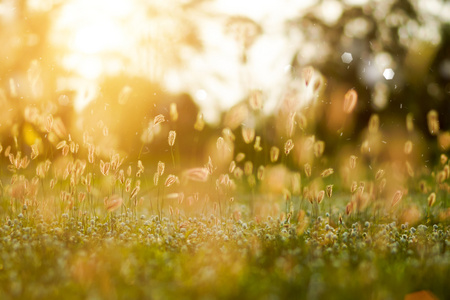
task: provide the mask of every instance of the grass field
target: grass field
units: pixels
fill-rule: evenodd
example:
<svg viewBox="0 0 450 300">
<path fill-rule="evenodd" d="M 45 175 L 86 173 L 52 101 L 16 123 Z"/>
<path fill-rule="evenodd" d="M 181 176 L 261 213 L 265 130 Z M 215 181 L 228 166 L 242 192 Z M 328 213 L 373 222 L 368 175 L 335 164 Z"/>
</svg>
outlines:
<svg viewBox="0 0 450 300">
<path fill-rule="evenodd" d="M 431 111 L 427 115 L 429 133 L 438 138 L 426 149 L 409 114 L 402 134 L 392 136 L 380 126 L 380 117 L 373 114 L 361 136 L 335 141 L 331 151 L 325 151 L 326 141 L 317 139 L 314 133 L 314 113 L 290 113 L 288 100 L 272 121 L 258 114 L 258 99 L 252 96 L 249 102 L 231 111 L 220 128 L 204 132 L 205 125 L 200 114 L 191 129 L 192 143 L 178 144 L 176 127 L 178 116 L 176 105 L 170 105 L 170 115 L 155 115 L 142 133 L 163 138 L 164 146 L 143 138 L 139 153 L 126 154 L 107 147 L 105 142 L 114 135 L 103 122 L 98 122 L 96 129 L 102 137 L 102 143 L 90 135 L 94 129 L 84 132 L 82 141 L 76 141 L 67 133 L 63 122 L 44 110 L 24 111 L 26 119 L 21 133 L 13 128 L 11 142 L 1 147 L 0 254 L 0 299 L 355 299 L 449 299 L 450 255 L 449 162 L 444 148 L 448 146 L 448 132 L 440 130 L 437 112 Z M 336 135 L 342 136 L 357 102 L 357 93 L 351 89 L 343 99 L 343 125 Z M 260 119 L 258 124 L 273 124 L 271 134 L 267 129 L 242 125 L 242 109 Z M 203 150 L 196 157 L 197 165 L 185 166 L 193 157 L 182 158 L 186 147 Z M 155 152 L 143 153 L 144 145 L 150 145 Z M 162 149 L 162 161 L 151 155 Z M 201 134 L 207 134 L 206 143 L 199 143 Z"/>
</svg>

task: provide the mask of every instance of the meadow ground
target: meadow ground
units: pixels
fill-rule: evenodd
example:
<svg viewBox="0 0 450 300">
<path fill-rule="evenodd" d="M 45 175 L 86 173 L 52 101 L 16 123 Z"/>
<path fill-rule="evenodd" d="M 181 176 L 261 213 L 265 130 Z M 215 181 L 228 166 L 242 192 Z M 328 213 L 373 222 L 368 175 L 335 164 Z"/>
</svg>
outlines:
<svg viewBox="0 0 450 300">
<path fill-rule="evenodd" d="M 422 141 L 411 116 L 407 116 L 404 132 L 393 136 L 380 125 L 380 117 L 374 113 L 360 136 L 344 139 L 352 112 L 357 104 L 357 93 L 351 89 L 344 97 L 342 114 L 345 118 L 330 151 L 325 151 L 326 141 L 318 139 L 314 134 L 314 115 L 306 110 L 292 114 L 287 98 L 277 115 L 266 119 L 258 113 L 260 106 L 258 95 L 231 110 L 219 129 L 207 131 L 200 113 L 192 127 L 192 142 L 180 144 L 176 129 L 178 114 L 176 105 L 170 105 L 170 115 L 157 114 L 142 132 L 140 154 L 126 156 L 119 150 L 112 149 L 108 142 L 114 135 L 101 120 L 78 141 L 65 131 L 64 122 L 43 109 L 25 108 L 22 134 L 12 128 L 13 140 L 1 146 L 0 251 L 0 299 L 372 299 L 449 299 L 450 257 L 449 161 L 445 150 L 449 142 L 449 133 L 440 130 L 437 112 L 431 111 L 426 115 L 431 136 L 427 144 Z M 199 152 L 194 165 L 185 162 L 193 157 L 182 157 L 187 146 Z M 252 128 L 241 123 L 250 116 L 261 119 Z M 162 136 L 163 143 L 153 141 Z"/>
</svg>

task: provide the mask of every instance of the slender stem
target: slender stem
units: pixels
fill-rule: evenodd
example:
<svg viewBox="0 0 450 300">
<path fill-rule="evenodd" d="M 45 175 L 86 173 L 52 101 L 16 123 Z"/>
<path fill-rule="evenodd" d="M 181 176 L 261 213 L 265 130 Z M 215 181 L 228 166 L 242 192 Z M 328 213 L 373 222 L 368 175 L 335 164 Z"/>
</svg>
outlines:
<svg viewBox="0 0 450 300">
<path fill-rule="evenodd" d="M 173 150 L 173 146 L 170 147 L 171 151 L 171 154 L 173 167 L 175 170 L 175 159 Z"/>
</svg>

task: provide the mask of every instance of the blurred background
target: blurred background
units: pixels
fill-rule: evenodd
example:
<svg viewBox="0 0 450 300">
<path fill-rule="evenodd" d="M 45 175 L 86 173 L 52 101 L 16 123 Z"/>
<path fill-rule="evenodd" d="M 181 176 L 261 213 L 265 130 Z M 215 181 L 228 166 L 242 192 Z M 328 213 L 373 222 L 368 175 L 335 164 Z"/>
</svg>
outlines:
<svg viewBox="0 0 450 300">
<path fill-rule="evenodd" d="M 186 154 L 201 155 L 191 145 L 194 137 L 198 144 L 206 143 L 219 129 L 222 123 L 236 132 L 239 125 L 254 127 L 264 140 L 273 142 L 274 116 L 286 94 L 297 96 L 298 109 L 303 108 L 307 119 L 314 118 L 314 127 L 309 130 L 326 143 L 326 153 L 332 153 L 341 139 L 358 144 L 371 115 L 377 113 L 380 117 L 380 127 L 386 129 L 385 141 L 395 141 L 397 134 L 406 135 L 406 120 L 409 113 L 418 132 L 414 139 L 423 143 L 434 138 L 427 128 L 427 111 L 437 110 L 440 127 L 438 142 L 422 152 L 434 159 L 431 150 L 449 151 L 450 144 L 450 2 L 442 0 L 310 0 L 306 1 L 278 0 L 257 1 L 217 0 L 118 0 L 114 1 L 98 0 L 0 0 L 0 140 L 2 144 L 32 145 L 46 137 L 42 116 L 50 115 L 64 125 L 60 138 L 82 138 L 87 131 L 98 144 L 103 140 L 106 148 L 120 149 L 126 153 L 153 153 L 157 147 L 149 146 L 150 142 L 165 144 L 162 155 L 168 151 L 167 134 L 146 136 L 145 131 L 156 115 L 162 114 L 169 118 L 170 103 L 176 103 L 179 119 L 168 127 L 178 132 L 177 142 Z M 262 102 L 261 116 L 266 120 L 259 126 L 253 118 L 247 116 L 230 121 L 229 110 L 235 115 L 240 106 L 256 95 Z M 351 121 L 343 120 L 342 107 L 345 93 L 352 88 L 358 93 L 358 102 Z M 320 94 L 297 88 L 307 66 L 313 66 L 313 79 Z M 200 117 L 199 112 L 207 124 L 201 133 L 193 137 L 193 127 Z M 347 122 L 346 131 L 339 135 L 343 122 Z"/>
</svg>

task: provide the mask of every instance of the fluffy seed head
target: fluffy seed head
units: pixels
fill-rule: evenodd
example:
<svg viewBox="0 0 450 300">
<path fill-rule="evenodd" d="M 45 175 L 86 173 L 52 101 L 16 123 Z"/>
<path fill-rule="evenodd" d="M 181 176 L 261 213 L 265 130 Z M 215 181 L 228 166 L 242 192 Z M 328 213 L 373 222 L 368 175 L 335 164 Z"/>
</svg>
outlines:
<svg viewBox="0 0 450 300">
<path fill-rule="evenodd" d="M 349 114 L 351 114 L 355 108 L 357 103 L 358 96 L 356 91 L 353 89 L 351 89 L 345 94 L 344 99 L 344 105 L 343 107 L 344 113 Z"/>
<path fill-rule="evenodd" d="M 308 86 L 311 81 L 312 78 L 314 73 L 314 68 L 310 66 L 306 67 L 302 70 L 302 76 L 305 81 L 305 85 Z"/>
<path fill-rule="evenodd" d="M 414 177 L 414 171 L 411 165 L 407 160 L 405 163 L 405 164 L 407 172 L 410 177 Z"/>
<path fill-rule="evenodd" d="M 436 200 L 436 195 L 434 192 L 432 193 L 428 196 L 427 202 L 428 200 L 428 206 L 431 207 L 433 206 Z"/>
<path fill-rule="evenodd" d="M 188 170 L 184 172 L 184 176 L 189 180 L 202 182 L 206 182 L 208 178 L 209 174 L 209 172 L 207 168 L 191 168 L 193 169 L 188 169 Z"/>
<path fill-rule="evenodd" d="M 332 196 L 333 189 L 333 185 L 327 185 L 326 190 L 326 194 L 328 198 L 331 198 Z"/>
<path fill-rule="evenodd" d="M 215 167 L 214 166 L 210 155 L 208 158 L 208 162 L 203 166 L 208 170 L 209 175 L 212 175 L 214 171 L 217 168 Z"/>
<path fill-rule="evenodd" d="M 124 170 L 121 169 L 118 174 L 117 177 L 120 183 L 123 184 L 124 184 L 125 180 L 125 174 Z"/>
<path fill-rule="evenodd" d="M 439 183 L 443 183 L 447 178 L 447 176 L 445 175 L 447 175 L 445 171 L 442 171 L 438 172 L 438 173 L 436 177 L 436 182 Z"/>
<path fill-rule="evenodd" d="M 351 155 L 349 161 L 350 170 L 351 169 L 355 169 L 356 165 L 357 157 L 355 155 Z"/>
<path fill-rule="evenodd" d="M 374 114 L 370 117 L 369 122 L 369 133 L 374 134 L 378 132 L 379 128 L 379 116 L 376 114 Z"/>
<path fill-rule="evenodd" d="M 391 205 L 392 207 L 399 203 L 403 196 L 403 192 L 399 190 L 397 190 L 394 195 L 392 199 L 392 205 Z"/>
<path fill-rule="evenodd" d="M 314 85 L 313 90 L 315 90 L 313 91 L 317 93 L 319 91 L 323 84 L 324 83 L 322 78 L 320 77 L 316 79 Z"/>
<path fill-rule="evenodd" d="M 159 176 L 162 176 L 164 173 L 165 167 L 165 163 L 160 161 L 158 162 L 157 171 Z"/>
<path fill-rule="evenodd" d="M 134 189 L 132 191 L 130 195 L 130 197 L 131 199 L 137 196 L 137 195 L 140 190 L 140 186 L 138 185 L 136 185 Z"/>
<path fill-rule="evenodd" d="M 241 152 L 237 154 L 235 159 L 237 162 L 241 162 L 245 157 L 245 154 Z"/>
<path fill-rule="evenodd" d="M 438 115 L 437 111 L 433 110 L 432 110 L 428 112 L 427 117 L 428 128 L 431 135 L 437 135 L 439 132 L 440 127 L 439 122 Z"/>
<path fill-rule="evenodd" d="M 329 176 L 334 173 L 334 172 L 333 168 L 329 168 L 325 170 L 321 173 L 321 177 L 324 178 L 328 177 Z"/>
<path fill-rule="evenodd" d="M 375 180 L 377 180 L 377 181 L 384 177 L 385 171 L 383 169 L 379 169 L 381 170 L 378 170 L 375 176 Z"/>
<path fill-rule="evenodd" d="M 305 141 L 303 143 L 303 148 L 307 150 L 308 151 L 313 148 L 313 146 L 315 142 L 315 137 L 316 136 L 312 135 L 308 137 L 307 137 Z"/>
<path fill-rule="evenodd" d="M 84 192 L 80 192 L 78 195 L 78 200 L 80 203 L 83 202 L 86 196 L 86 193 Z"/>
<path fill-rule="evenodd" d="M 229 141 L 233 141 L 235 140 L 235 136 L 231 130 L 231 129 L 227 127 L 223 129 L 222 132 L 223 137 L 227 139 Z"/>
<path fill-rule="evenodd" d="M 110 163 L 109 162 L 105 162 L 102 160 L 100 160 L 100 170 L 103 175 L 106 176 L 109 174 L 110 167 Z"/>
<path fill-rule="evenodd" d="M 425 181 L 423 180 L 422 179 L 419 183 L 419 189 L 421 192 L 422 193 L 427 193 L 427 186 Z"/>
<path fill-rule="evenodd" d="M 288 139 L 290 140 L 287 140 L 284 146 L 285 154 L 288 155 L 294 147 L 294 143 L 293 143 L 292 139 Z"/>
<path fill-rule="evenodd" d="M 258 180 L 262 181 L 264 178 L 265 167 L 262 165 L 260 165 L 257 172 L 257 176 Z"/>
<path fill-rule="evenodd" d="M 144 166 L 141 160 L 138 160 L 137 166 L 139 170 L 139 171 L 143 172 L 144 170 Z"/>
<path fill-rule="evenodd" d="M 301 113 L 298 113 L 297 115 L 298 125 L 300 129 L 304 131 L 306 129 L 307 125 L 307 120 L 305 116 Z"/>
<path fill-rule="evenodd" d="M 322 141 L 316 141 L 313 146 L 314 154 L 317 158 L 321 157 L 324 151 L 325 147 L 325 143 Z"/>
<path fill-rule="evenodd" d="M 349 215 L 350 215 L 353 210 L 353 202 L 349 202 L 346 206 L 346 214 Z M 342 220 L 340 220 L 341 222 L 342 224 Z"/>
<path fill-rule="evenodd" d="M 117 210 L 122 204 L 123 202 L 123 200 L 119 195 L 115 194 L 108 197 L 107 196 L 104 200 L 104 204 L 107 211 L 110 212 Z"/>
<path fill-rule="evenodd" d="M 446 179 L 450 178 L 450 167 L 449 165 L 445 165 L 443 171 L 441 171 L 445 173 L 445 177 Z"/>
<path fill-rule="evenodd" d="M 170 174 L 167 178 L 165 182 L 165 187 L 169 187 L 178 181 L 178 180 L 177 176 Z"/>
<path fill-rule="evenodd" d="M 242 103 L 242 104 L 232 107 L 225 116 L 224 121 L 224 125 L 232 130 L 234 130 L 240 126 L 248 117 L 249 114 L 248 105 Z"/>
<path fill-rule="evenodd" d="M 260 144 L 261 144 L 261 138 L 260 136 L 256 136 L 254 146 L 255 151 L 258 152 L 262 151 L 262 148 Z"/>
<path fill-rule="evenodd" d="M 270 150 L 270 159 L 272 163 L 276 162 L 278 160 L 279 154 L 279 149 L 277 147 L 273 146 L 272 146 Z"/>
<path fill-rule="evenodd" d="M 45 128 L 45 129 L 48 133 L 52 130 L 53 124 L 53 118 L 52 114 L 49 114 L 46 119 Z"/>
<path fill-rule="evenodd" d="M 294 133 L 296 121 L 295 120 L 296 112 L 291 112 L 289 118 L 287 118 L 286 129 L 286 130 L 288 137 L 292 137 L 292 136 Z"/>
<path fill-rule="evenodd" d="M 242 134 L 244 142 L 247 144 L 251 143 L 254 140 L 255 136 L 255 129 L 250 127 L 242 127 Z"/>
<path fill-rule="evenodd" d="M 408 155 L 412 152 L 413 146 L 412 142 L 409 140 L 405 143 L 404 148 L 404 152 L 407 156 Z"/>
<path fill-rule="evenodd" d="M 252 90 L 250 97 L 249 96 L 249 101 L 250 107 L 254 110 L 260 110 L 262 107 L 262 92 L 258 90 L 254 90 L 253 92 Z"/>
<path fill-rule="evenodd" d="M 62 148 L 62 154 L 63 156 L 67 156 L 69 152 L 70 149 L 68 145 L 64 145 Z"/>
<path fill-rule="evenodd" d="M 128 192 L 131 190 L 131 178 L 127 178 L 125 184 L 125 191 Z"/>
<path fill-rule="evenodd" d="M 59 117 L 53 121 L 53 132 L 60 138 L 64 138 L 66 135 L 66 129 L 62 120 Z"/>
<path fill-rule="evenodd" d="M 4 156 L 7 157 L 9 156 L 11 150 L 11 146 L 9 146 L 11 145 L 7 146 L 6 150 L 5 148 Z"/>
<path fill-rule="evenodd" d="M 165 118 L 164 115 L 160 114 L 156 116 L 155 117 L 153 123 L 153 127 L 154 127 L 160 124 L 161 123 L 165 122 Z"/>
<path fill-rule="evenodd" d="M 242 169 L 238 167 L 236 167 L 234 171 L 234 174 L 235 178 L 239 179 L 242 178 L 242 177 L 244 173 Z"/>
<path fill-rule="evenodd" d="M 24 156 L 20 162 L 20 168 L 25 169 L 26 169 L 30 162 L 30 159 L 29 161 L 28 156 L 25 156 L 25 158 Z"/>
<path fill-rule="evenodd" d="M 66 144 L 67 146 L 67 142 L 64 140 L 60 141 L 56 146 L 56 149 L 59 149 L 57 150 L 62 149 Z"/>
<path fill-rule="evenodd" d="M 250 161 L 246 161 L 244 165 L 244 171 L 245 175 L 250 176 L 248 175 L 252 174 L 253 170 L 253 163 Z"/>
<path fill-rule="evenodd" d="M 219 137 L 216 142 L 216 147 L 218 150 L 222 150 L 224 146 L 225 142 L 223 137 Z"/>
<path fill-rule="evenodd" d="M 72 153 L 77 153 L 79 149 L 79 145 L 72 141 L 69 144 L 71 154 Z"/>
<path fill-rule="evenodd" d="M 94 163 L 95 153 L 95 149 L 94 145 L 90 144 L 88 146 L 88 160 L 90 163 Z"/>
<path fill-rule="evenodd" d="M 202 113 L 198 113 L 197 116 L 196 121 L 194 125 L 194 129 L 198 131 L 202 131 L 205 125 L 205 123 L 203 119 L 203 115 Z"/>
<path fill-rule="evenodd" d="M 169 130 L 168 141 L 169 146 L 173 147 L 175 142 L 176 136 L 176 131 L 171 130 L 170 132 Z"/>
<path fill-rule="evenodd" d="M 359 195 L 362 195 L 364 192 L 365 186 L 365 182 L 362 182 L 362 180 L 359 184 L 359 186 L 357 190 Z"/>
<path fill-rule="evenodd" d="M 233 159 L 233 161 L 231 161 L 229 168 L 229 173 L 233 173 L 236 167 L 236 163 Z"/>
<path fill-rule="evenodd" d="M 312 170 L 311 169 L 311 165 L 308 163 L 307 162 L 304 166 L 304 170 L 307 177 L 310 177 L 311 175 Z"/>
<path fill-rule="evenodd" d="M 283 192 L 283 197 L 285 201 L 290 201 L 292 197 L 291 192 L 287 189 L 283 189 L 282 194 Z"/>
<path fill-rule="evenodd" d="M 230 184 L 230 179 L 228 174 L 222 174 L 218 177 L 220 178 L 216 180 L 216 187 L 220 187 L 221 186 L 226 187 L 228 188 Z"/>
<path fill-rule="evenodd" d="M 408 132 L 412 132 L 414 129 L 413 115 L 412 113 L 408 113 L 406 119 L 406 125 Z"/>
<path fill-rule="evenodd" d="M 325 191 L 324 190 L 320 190 L 322 191 L 319 191 L 317 195 L 316 200 L 319 204 L 323 201 L 325 195 Z"/>
<path fill-rule="evenodd" d="M 361 145 L 361 153 L 366 154 L 370 152 L 370 147 L 369 142 L 368 140 L 364 140 L 362 144 Z"/>
</svg>

